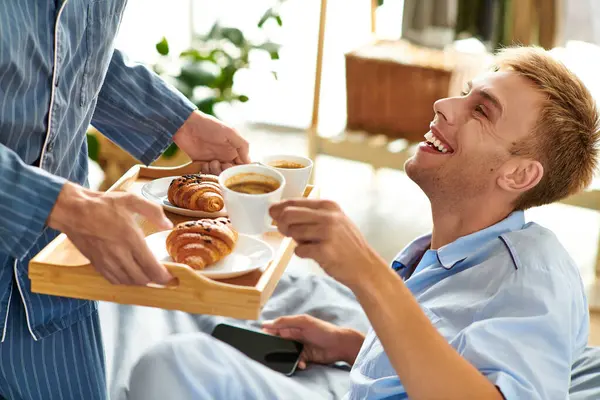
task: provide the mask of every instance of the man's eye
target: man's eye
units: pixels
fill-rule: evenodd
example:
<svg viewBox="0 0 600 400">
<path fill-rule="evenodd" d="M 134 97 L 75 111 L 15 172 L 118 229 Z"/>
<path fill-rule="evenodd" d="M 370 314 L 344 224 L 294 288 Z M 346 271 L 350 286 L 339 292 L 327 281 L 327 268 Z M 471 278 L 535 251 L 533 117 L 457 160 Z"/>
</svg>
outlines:
<svg viewBox="0 0 600 400">
<path fill-rule="evenodd" d="M 487 118 L 487 115 L 484 110 L 482 106 L 480 105 L 478 105 L 475 107 L 475 111 L 481 114 L 486 118 Z"/>
</svg>

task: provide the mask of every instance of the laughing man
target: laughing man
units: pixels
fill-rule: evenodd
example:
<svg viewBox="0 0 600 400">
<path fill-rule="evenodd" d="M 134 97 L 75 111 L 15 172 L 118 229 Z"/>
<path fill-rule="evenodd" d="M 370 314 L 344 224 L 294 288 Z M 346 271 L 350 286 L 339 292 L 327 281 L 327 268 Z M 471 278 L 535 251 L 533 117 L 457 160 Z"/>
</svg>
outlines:
<svg viewBox="0 0 600 400">
<path fill-rule="evenodd" d="M 372 325 L 367 335 L 304 315 L 283 317 L 264 324 L 265 331 L 305 342 L 301 365 L 345 361 L 351 364 L 349 399 L 568 399 L 571 366 L 587 344 L 589 326 L 587 304 L 577 266 L 551 231 L 535 223 L 525 223 L 523 210 L 554 202 L 583 189 L 591 180 L 595 169 L 599 134 L 598 114 L 593 98 L 579 79 L 542 49 L 510 47 L 497 55 L 495 68 L 472 81 L 462 96 L 438 100 L 434 106 L 435 116 L 422 144 L 405 166 L 406 174 L 419 185 L 431 202 L 433 225 L 432 233 L 414 240 L 399 253 L 390 267 L 367 243 L 359 231 L 335 203 L 328 201 L 291 200 L 273 206 L 271 213 L 281 233 L 297 241 L 296 255 L 316 260 L 328 274 L 352 290 Z M 132 372 L 129 391 L 130 399 L 322 399 L 328 394 L 313 392 L 299 383 L 254 362 L 232 348 L 204 334 L 172 338 L 147 351 Z"/>
</svg>

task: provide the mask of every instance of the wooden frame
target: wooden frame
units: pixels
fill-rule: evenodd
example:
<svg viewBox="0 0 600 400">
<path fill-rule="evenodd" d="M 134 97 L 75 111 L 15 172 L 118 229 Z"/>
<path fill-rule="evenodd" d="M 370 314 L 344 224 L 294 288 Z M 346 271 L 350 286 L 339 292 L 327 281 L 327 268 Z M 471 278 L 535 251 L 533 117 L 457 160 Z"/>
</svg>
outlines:
<svg viewBox="0 0 600 400">
<path fill-rule="evenodd" d="M 318 155 L 326 155 L 368 163 L 375 169 L 388 168 L 403 170 L 404 163 L 412 155 L 413 144 L 401 139 L 391 139 L 383 135 L 376 136 L 363 134 L 365 133 L 345 130 L 334 137 L 324 137 L 319 134 L 320 98 L 322 75 L 322 71 L 328 0 L 321 0 L 318 38 L 317 45 L 316 69 L 311 123 L 307 131 L 308 141 L 308 153 L 310 158 L 316 162 Z M 375 39 L 376 29 L 376 18 L 377 0 L 371 0 L 370 18 L 371 26 L 371 33 Z"/>
<path fill-rule="evenodd" d="M 75 247 L 64 233 L 60 235 L 32 259 L 29 265 L 29 277 L 31 281 L 31 290 L 36 293 L 85 299 L 155 307 L 201 314 L 210 314 L 245 319 L 258 319 L 262 307 L 272 294 L 294 252 L 295 244 L 291 238 L 286 238 L 274 232 L 263 235 L 262 239 L 274 248 L 276 254 L 270 264 L 264 268 L 239 277 L 217 281 L 207 278 L 196 272 L 186 265 L 170 262 L 163 263 L 175 278 L 173 282 L 164 286 L 152 284 L 146 286 L 114 285 L 107 281 Z M 125 191 L 139 193 L 144 183 L 156 178 L 200 172 L 200 163 L 190 163 L 183 166 L 173 168 L 134 166 L 111 187 L 108 191 Z M 146 236 L 157 231 L 156 227 L 139 216 L 137 221 Z M 175 223 L 195 219 L 166 212 L 167 217 Z M 312 186 L 306 188 L 305 196 L 313 198 L 318 196 L 318 190 Z"/>
<path fill-rule="evenodd" d="M 395 140 L 391 141 L 383 135 L 379 136 L 367 136 L 360 132 L 353 132 L 345 131 L 332 138 L 321 137 L 318 130 L 320 110 L 320 99 L 324 45 L 328 0 L 321 0 L 318 38 L 317 43 L 317 54 L 312 116 L 310 126 L 308 130 L 308 152 L 311 159 L 316 161 L 317 156 L 321 154 L 369 163 L 375 168 L 384 168 L 403 169 L 403 164 L 410 156 L 410 144 L 403 140 Z M 370 22 L 372 36 L 376 31 L 376 18 L 377 0 L 371 0 Z"/>
</svg>

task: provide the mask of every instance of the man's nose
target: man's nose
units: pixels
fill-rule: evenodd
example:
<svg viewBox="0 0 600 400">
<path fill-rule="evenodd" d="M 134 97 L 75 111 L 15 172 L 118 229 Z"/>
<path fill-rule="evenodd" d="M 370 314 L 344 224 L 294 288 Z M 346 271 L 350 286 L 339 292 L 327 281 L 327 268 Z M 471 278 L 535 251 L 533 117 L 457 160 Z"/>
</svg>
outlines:
<svg viewBox="0 0 600 400">
<path fill-rule="evenodd" d="M 437 117 L 443 119 L 446 124 L 450 126 L 457 126 L 462 124 L 467 117 L 467 113 L 463 110 L 466 107 L 461 107 L 461 98 L 452 97 L 454 98 L 446 98 L 438 100 L 434 103 L 433 109 Z"/>
</svg>

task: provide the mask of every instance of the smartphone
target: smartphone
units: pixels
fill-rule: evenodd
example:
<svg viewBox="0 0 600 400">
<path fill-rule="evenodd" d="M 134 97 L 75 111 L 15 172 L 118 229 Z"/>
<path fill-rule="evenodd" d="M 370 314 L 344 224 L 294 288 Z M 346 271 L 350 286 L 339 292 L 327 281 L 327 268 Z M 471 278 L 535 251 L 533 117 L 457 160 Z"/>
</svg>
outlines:
<svg viewBox="0 0 600 400">
<path fill-rule="evenodd" d="M 303 348 L 303 344 L 299 342 L 232 325 L 221 323 L 214 328 L 212 336 L 235 348 L 250 358 L 276 371 L 289 376 L 293 375 L 297 367 Z"/>
</svg>

